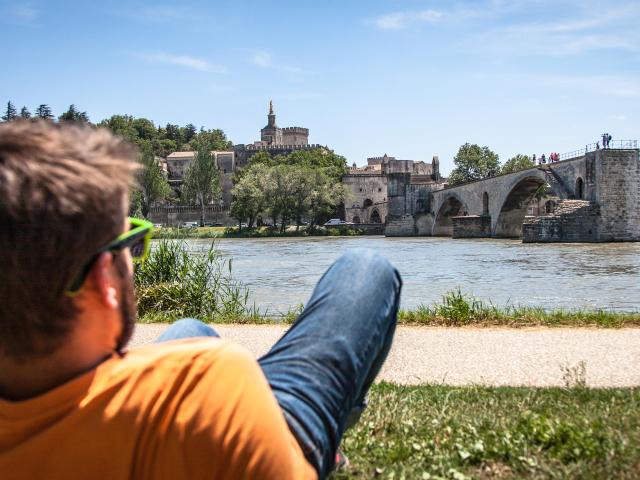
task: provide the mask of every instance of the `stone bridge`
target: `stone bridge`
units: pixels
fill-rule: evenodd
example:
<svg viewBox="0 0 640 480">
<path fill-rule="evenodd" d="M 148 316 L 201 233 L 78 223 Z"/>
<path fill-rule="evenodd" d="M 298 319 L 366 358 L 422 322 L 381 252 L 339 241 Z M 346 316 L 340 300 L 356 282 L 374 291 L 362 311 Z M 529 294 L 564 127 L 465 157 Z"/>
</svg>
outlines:
<svg viewBox="0 0 640 480">
<path fill-rule="evenodd" d="M 422 235 L 464 237 L 500 237 L 515 238 L 524 236 L 524 241 L 575 241 L 579 242 L 628 241 L 640 241 L 640 165 L 638 159 L 638 149 L 603 149 L 570 159 L 443 189 L 429 191 L 410 184 L 410 177 L 402 174 L 389 177 L 389 215 L 385 234 L 391 236 Z M 558 213 L 535 218 L 526 216 L 527 206 L 541 186 L 549 184 L 556 197 L 560 198 Z"/>
</svg>

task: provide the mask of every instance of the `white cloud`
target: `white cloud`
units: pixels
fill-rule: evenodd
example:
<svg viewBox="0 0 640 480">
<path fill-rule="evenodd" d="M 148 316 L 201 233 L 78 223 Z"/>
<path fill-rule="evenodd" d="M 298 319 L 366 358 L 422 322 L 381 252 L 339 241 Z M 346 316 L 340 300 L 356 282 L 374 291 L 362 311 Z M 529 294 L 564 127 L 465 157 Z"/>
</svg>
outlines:
<svg viewBox="0 0 640 480">
<path fill-rule="evenodd" d="M 13 2 L 0 9 L 0 18 L 7 22 L 25 26 L 37 26 L 37 21 L 40 16 L 40 10 L 34 6 L 34 4 L 30 2 Z"/>
<path fill-rule="evenodd" d="M 252 59 L 252 63 L 261 68 L 278 70 L 286 73 L 293 74 L 302 74 L 304 73 L 302 69 L 298 67 L 287 65 L 283 65 L 274 63 L 273 59 L 273 55 L 268 51 L 260 50 L 255 53 Z"/>
<path fill-rule="evenodd" d="M 150 63 L 165 64 L 174 65 L 204 72 L 217 73 L 227 73 L 227 68 L 223 66 L 213 64 L 203 59 L 185 55 L 172 55 L 165 53 L 160 53 L 156 54 L 143 54 L 137 55 L 144 60 Z"/>
<path fill-rule="evenodd" d="M 400 30 L 408 27 L 414 24 L 429 23 L 433 23 L 437 21 L 442 17 L 442 13 L 438 11 L 428 9 L 430 10 L 414 11 L 407 11 L 395 12 L 383 15 L 375 19 L 373 22 L 379 29 L 386 30 Z"/>
<path fill-rule="evenodd" d="M 259 51 L 254 55 L 253 59 L 253 63 L 258 66 L 264 68 L 269 68 L 273 66 L 272 60 L 272 56 L 269 52 L 263 51 Z"/>
</svg>

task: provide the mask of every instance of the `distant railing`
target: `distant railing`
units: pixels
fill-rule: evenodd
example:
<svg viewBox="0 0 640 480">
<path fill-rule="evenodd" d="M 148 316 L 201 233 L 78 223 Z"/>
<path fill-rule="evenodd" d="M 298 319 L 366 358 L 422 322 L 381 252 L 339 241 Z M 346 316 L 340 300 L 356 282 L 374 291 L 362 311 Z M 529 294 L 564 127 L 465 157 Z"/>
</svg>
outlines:
<svg viewBox="0 0 640 480">
<path fill-rule="evenodd" d="M 638 140 L 612 140 L 606 148 L 598 142 L 585 145 L 586 148 L 564 153 L 559 155 L 560 161 L 579 157 L 600 149 L 636 149 L 638 148 Z"/>
</svg>

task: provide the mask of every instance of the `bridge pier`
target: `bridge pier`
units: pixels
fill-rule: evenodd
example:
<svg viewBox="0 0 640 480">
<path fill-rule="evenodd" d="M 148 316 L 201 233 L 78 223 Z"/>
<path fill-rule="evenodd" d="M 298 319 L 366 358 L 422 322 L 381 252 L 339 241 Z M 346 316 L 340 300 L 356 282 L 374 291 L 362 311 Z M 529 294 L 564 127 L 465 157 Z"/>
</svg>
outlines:
<svg viewBox="0 0 640 480">
<path fill-rule="evenodd" d="M 453 227 L 452 238 L 486 238 L 491 237 L 491 217 L 486 215 L 470 215 L 466 216 L 461 216 L 453 217 L 452 220 Z"/>
</svg>

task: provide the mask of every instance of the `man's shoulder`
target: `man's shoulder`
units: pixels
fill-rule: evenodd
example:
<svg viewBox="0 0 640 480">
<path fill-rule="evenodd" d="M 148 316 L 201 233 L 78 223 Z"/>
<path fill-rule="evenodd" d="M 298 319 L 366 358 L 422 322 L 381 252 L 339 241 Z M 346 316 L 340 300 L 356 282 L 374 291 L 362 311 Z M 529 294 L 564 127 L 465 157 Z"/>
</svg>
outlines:
<svg viewBox="0 0 640 480">
<path fill-rule="evenodd" d="M 202 337 L 177 340 L 137 347 L 129 351 L 119 358 L 114 360 L 114 368 L 133 369 L 167 369 L 172 370 L 186 368 L 210 368 L 212 363 L 221 362 L 225 363 L 233 359 L 249 359 L 254 362 L 252 355 L 245 348 L 231 341 L 212 337 Z"/>
<path fill-rule="evenodd" d="M 144 397 L 145 393 L 153 395 L 153 391 L 166 390 L 200 382 L 205 378 L 211 381 L 217 378 L 221 380 L 242 370 L 257 368 L 257 362 L 249 352 L 239 345 L 230 341 L 216 338 L 197 338 L 193 339 L 178 340 L 138 347 L 130 350 L 120 357 L 114 357 L 100 366 L 97 371 L 95 387 L 99 390 L 103 388 L 118 385 L 122 388 L 138 392 Z"/>
</svg>

